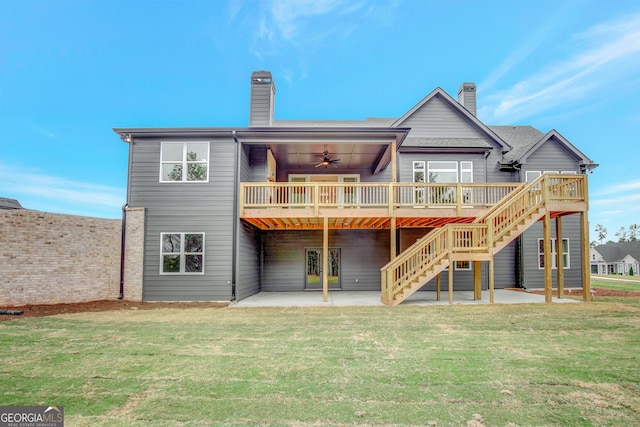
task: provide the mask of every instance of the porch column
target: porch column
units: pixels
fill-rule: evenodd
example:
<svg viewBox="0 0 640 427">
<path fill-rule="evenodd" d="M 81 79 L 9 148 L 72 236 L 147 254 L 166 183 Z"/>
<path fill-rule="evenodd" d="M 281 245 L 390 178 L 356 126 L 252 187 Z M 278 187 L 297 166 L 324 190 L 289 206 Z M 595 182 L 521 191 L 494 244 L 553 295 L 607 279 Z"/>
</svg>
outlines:
<svg viewBox="0 0 640 427">
<path fill-rule="evenodd" d="M 585 301 L 591 301 L 590 274 L 589 244 L 589 235 L 588 214 L 586 209 L 581 214 L 582 248 L 582 277 L 583 299 Z M 587 194 L 585 190 L 585 195 Z"/>
<path fill-rule="evenodd" d="M 436 278 L 436 293 L 437 301 L 440 301 L 441 297 L 441 273 L 438 273 L 437 277 Z"/>
<path fill-rule="evenodd" d="M 323 221 L 323 237 L 322 260 L 322 267 L 323 265 L 322 274 L 323 298 L 324 303 L 328 301 L 328 271 L 329 269 L 328 264 L 329 260 L 328 253 L 328 218 L 324 216 Z"/>
<path fill-rule="evenodd" d="M 550 230 L 551 226 L 550 221 L 550 214 L 547 210 L 544 215 L 543 226 L 543 247 L 544 251 L 543 255 L 544 265 L 544 274 L 545 302 L 550 303 L 552 300 L 552 270 L 551 265 L 552 261 L 551 252 L 551 234 Z"/>
<path fill-rule="evenodd" d="M 393 183 L 397 182 L 397 154 L 396 156 L 397 144 L 394 140 L 391 144 L 391 171 L 392 175 L 391 180 Z"/>
<path fill-rule="evenodd" d="M 558 298 L 562 298 L 564 293 L 564 275 L 563 252 L 562 223 L 562 217 L 558 216 L 556 219 L 556 255 L 557 277 L 557 292 Z"/>
<path fill-rule="evenodd" d="M 481 283 L 481 262 L 479 261 L 473 261 L 474 277 L 474 300 L 481 300 L 482 298 Z"/>
<path fill-rule="evenodd" d="M 395 188 L 393 185 L 389 185 L 389 192 L 388 196 L 390 221 L 390 260 L 394 260 L 397 255 L 397 235 L 396 230 L 397 224 L 394 212 L 394 192 Z M 396 153 L 397 145 L 395 140 L 391 144 L 391 183 L 397 183 L 397 158 Z"/>
</svg>

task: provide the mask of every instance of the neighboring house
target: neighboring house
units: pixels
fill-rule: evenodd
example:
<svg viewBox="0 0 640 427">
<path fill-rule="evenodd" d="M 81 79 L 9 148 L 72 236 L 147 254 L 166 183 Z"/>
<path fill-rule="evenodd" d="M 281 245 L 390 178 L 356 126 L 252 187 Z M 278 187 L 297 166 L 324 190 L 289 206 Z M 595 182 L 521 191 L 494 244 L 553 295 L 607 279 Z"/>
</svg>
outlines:
<svg viewBox="0 0 640 427">
<path fill-rule="evenodd" d="M 0 209 L 9 209 L 7 210 L 23 209 L 23 208 L 19 202 L 15 199 L 0 197 Z"/>
<path fill-rule="evenodd" d="M 225 128 L 141 128 L 113 129 L 129 146 L 128 207 L 145 209 L 143 299 L 157 301 L 242 299 L 261 291 L 323 290 L 324 298 L 330 289 L 382 291 L 382 301 L 394 306 L 416 290 L 440 290 L 441 277 L 451 290 L 475 290 L 478 298 L 482 289 L 518 287 L 546 287 L 550 299 L 552 282 L 588 287 L 588 265 L 587 182 L 585 174 L 597 166 L 554 129 L 546 134 L 528 126 L 487 126 L 476 117 L 476 86 L 471 82 L 462 84 L 457 100 L 438 87 L 399 118 L 352 121 L 304 121 L 274 120 L 275 85 L 269 71 L 258 71 L 251 75 L 249 127 Z M 560 252 L 554 241 L 560 235 Z"/>
<path fill-rule="evenodd" d="M 630 275 L 632 270 L 634 275 L 640 275 L 640 241 L 627 242 L 609 243 L 590 248 L 590 257 L 591 273 L 596 274 L 615 274 Z"/>
</svg>

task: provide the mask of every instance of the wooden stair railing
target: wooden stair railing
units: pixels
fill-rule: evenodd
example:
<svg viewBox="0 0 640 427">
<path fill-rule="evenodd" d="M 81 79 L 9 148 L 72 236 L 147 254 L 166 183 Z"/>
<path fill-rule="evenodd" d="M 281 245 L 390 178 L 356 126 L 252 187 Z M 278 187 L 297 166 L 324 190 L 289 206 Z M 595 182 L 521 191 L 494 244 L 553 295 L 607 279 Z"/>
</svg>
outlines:
<svg viewBox="0 0 640 427">
<path fill-rule="evenodd" d="M 486 259 L 486 255 L 493 256 L 544 216 L 550 203 L 556 204 L 586 200 L 586 181 L 584 175 L 549 175 L 545 174 L 529 184 L 524 185 L 504 198 L 501 203 L 491 208 L 471 224 L 451 224 L 434 229 L 381 268 L 382 300 L 385 304 L 394 306 L 399 304 L 434 278 L 454 261 L 463 256 L 465 260 L 478 259 Z"/>
</svg>

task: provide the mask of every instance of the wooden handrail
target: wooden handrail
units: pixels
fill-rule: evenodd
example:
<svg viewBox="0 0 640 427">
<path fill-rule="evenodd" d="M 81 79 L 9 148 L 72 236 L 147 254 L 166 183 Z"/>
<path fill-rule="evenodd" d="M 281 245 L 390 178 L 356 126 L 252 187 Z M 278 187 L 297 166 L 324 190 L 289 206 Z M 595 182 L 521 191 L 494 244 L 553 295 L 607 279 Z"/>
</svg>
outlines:
<svg viewBox="0 0 640 427">
<path fill-rule="evenodd" d="M 417 241 L 394 259 L 381 268 L 382 286 L 382 294 L 388 305 L 392 303 L 396 295 L 404 292 L 405 288 L 427 271 L 446 258 L 451 262 L 452 255 L 464 252 L 470 253 L 489 252 L 501 237 L 515 227 L 525 218 L 537 209 L 551 202 L 576 201 L 586 201 L 586 178 L 582 175 L 554 175 L 544 174 L 530 184 L 519 185 L 519 189 L 505 196 L 504 200 L 479 218 L 472 224 L 451 224 L 435 229 Z"/>
<path fill-rule="evenodd" d="M 393 209 L 407 207 L 454 207 L 460 216 L 464 208 L 489 208 L 494 206 L 519 187 L 521 184 L 509 183 L 454 183 L 450 184 L 428 183 L 370 183 L 350 182 L 332 183 L 288 182 L 263 183 L 253 182 L 242 182 L 240 186 L 240 200 L 241 212 L 254 208 L 293 208 L 308 207 L 317 212 L 319 207 L 341 207 L 376 208 L 387 207 L 391 217 Z"/>
</svg>

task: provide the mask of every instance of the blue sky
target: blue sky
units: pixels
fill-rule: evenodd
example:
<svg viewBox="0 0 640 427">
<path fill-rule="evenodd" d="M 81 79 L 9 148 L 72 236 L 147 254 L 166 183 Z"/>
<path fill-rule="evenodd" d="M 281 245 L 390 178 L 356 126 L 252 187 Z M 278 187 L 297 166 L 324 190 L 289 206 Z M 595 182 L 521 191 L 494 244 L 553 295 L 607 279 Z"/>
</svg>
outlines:
<svg viewBox="0 0 640 427">
<path fill-rule="evenodd" d="M 125 199 L 128 148 L 112 131 L 112 127 L 246 126 L 248 122 L 249 78 L 252 70 L 271 70 L 277 87 L 276 119 L 363 119 L 367 117 L 400 117 L 436 87 L 442 88 L 455 98 L 461 82 L 472 81 L 478 85 L 478 117 L 488 125 L 531 125 L 545 132 L 555 129 L 601 166 L 590 175 L 591 229 L 598 223 L 607 227 L 609 240 L 620 227 L 640 222 L 640 4 L 636 1 L 570 0 L 472 1 L 454 0 L 394 1 L 338 0 L 232 1 L 28 1 L 3 0 L 0 5 L 0 196 L 18 199 L 27 209 L 114 218 L 118 218 Z"/>
</svg>

